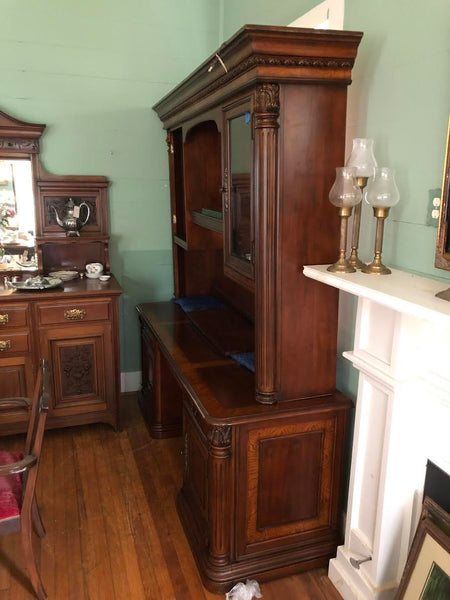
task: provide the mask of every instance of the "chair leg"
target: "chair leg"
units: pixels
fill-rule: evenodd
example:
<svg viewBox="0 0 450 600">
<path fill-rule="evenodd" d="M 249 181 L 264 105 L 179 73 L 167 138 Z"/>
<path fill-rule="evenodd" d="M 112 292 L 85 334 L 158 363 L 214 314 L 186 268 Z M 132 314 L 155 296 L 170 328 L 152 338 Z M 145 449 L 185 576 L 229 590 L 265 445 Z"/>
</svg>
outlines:
<svg viewBox="0 0 450 600">
<path fill-rule="evenodd" d="M 39 600 L 47 600 L 47 595 L 41 580 L 37 567 L 33 550 L 32 519 L 30 512 L 26 515 L 28 516 L 22 515 L 21 532 L 23 549 L 25 558 L 26 566 L 32 586 L 38 599 Z"/>
<path fill-rule="evenodd" d="M 45 528 L 42 521 L 36 498 L 33 498 L 32 511 L 33 524 L 36 534 L 41 538 L 45 537 L 46 533 Z"/>
</svg>

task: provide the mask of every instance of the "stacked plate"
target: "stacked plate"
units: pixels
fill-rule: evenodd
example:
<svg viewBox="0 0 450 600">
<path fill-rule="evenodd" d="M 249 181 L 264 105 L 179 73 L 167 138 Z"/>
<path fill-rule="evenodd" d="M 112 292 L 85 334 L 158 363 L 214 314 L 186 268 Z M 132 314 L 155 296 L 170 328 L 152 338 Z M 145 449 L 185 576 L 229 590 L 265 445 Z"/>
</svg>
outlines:
<svg viewBox="0 0 450 600">
<path fill-rule="evenodd" d="M 76 271 L 56 271 L 48 273 L 50 274 L 48 275 L 52 277 L 58 278 L 63 281 L 68 281 L 74 279 L 78 277 L 78 272 Z"/>
</svg>

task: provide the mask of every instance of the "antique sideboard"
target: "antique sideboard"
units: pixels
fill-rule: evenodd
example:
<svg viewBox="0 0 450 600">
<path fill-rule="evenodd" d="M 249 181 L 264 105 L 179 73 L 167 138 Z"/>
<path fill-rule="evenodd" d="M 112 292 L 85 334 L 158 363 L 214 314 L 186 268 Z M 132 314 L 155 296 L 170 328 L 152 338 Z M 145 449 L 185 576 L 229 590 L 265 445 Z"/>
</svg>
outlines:
<svg viewBox="0 0 450 600">
<path fill-rule="evenodd" d="M 35 260 L 21 263 L 17 256 L 24 250 L 19 242 L 1 246 L 3 251 L 13 255 L 10 262 L 0 264 L 0 397 L 31 396 L 40 359 L 48 358 L 52 367 L 51 398 L 47 427 L 58 427 L 100 421 L 118 427 L 120 382 L 118 300 L 122 290 L 113 276 L 105 283 L 95 279 L 80 278 L 89 262 L 100 262 L 109 273 L 109 237 L 107 213 L 107 179 L 102 176 L 70 176 L 49 174 L 39 160 L 39 141 L 46 126 L 20 121 L 0 111 L 0 160 L 13 174 L 16 163 L 29 166 L 29 189 L 26 194 L 34 200 L 35 221 L 32 239 L 27 239 L 26 254 L 35 256 Z M 39 274 L 46 276 L 52 271 L 75 272 L 76 278 L 62 282 L 58 287 L 38 291 L 13 289 L 10 281 L 14 277 L 21 283 Z M 89 205 L 89 217 L 78 235 L 68 235 L 58 223 L 57 215 L 63 216 L 70 201 L 78 210 L 82 203 Z M 0 434 L 16 433 L 27 430 L 23 413 L 3 412 L 0 416 Z M 20 206 L 19 194 L 13 194 L 9 200 L 17 214 L 30 211 L 30 205 Z M 18 226 L 7 227 L 1 234 L 19 236 L 21 232 Z"/>
</svg>

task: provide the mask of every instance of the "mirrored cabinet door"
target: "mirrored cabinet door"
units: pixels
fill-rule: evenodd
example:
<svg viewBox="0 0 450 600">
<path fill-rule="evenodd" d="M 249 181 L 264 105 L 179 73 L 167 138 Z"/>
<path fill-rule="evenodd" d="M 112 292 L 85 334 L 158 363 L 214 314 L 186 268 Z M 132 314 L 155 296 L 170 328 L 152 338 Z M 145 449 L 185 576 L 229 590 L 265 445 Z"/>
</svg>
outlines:
<svg viewBox="0 0 450 600">
<path fill-rule="evenodd" d="M 226 123 L 225 132 L 226 150 L 225 154 L 226 160 L 224 171 L 224 187 L 225 239 L 224 250 L 225 270 L 229 276 L 250 287 L 254 278 L 254 241 L 252 175 L 253 152 L 252 129 L 252 118 L 249 105 L 245 104 L 233 108 L 225 114 Z"/>
</svg>

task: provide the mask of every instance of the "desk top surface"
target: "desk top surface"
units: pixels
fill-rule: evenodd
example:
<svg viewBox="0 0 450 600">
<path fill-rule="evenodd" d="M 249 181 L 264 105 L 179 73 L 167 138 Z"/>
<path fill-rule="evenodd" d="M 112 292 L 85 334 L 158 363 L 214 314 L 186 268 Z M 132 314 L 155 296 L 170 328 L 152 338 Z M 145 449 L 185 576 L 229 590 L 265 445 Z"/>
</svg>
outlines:
<svg viewBox="0 0 450 600">
<path fill-rule="evenodd" d="M 175 376 L 198 410 L 210 422 L 220 424 L 252 420 L 296 412 L 300 410 L 316 410 L 340 407 L 347 410 L 350 403 L 344 396 L 338 393 L 324 397 L 318 397 L 266 405 L 258 403 L 255 398 L 255 388 L 254 373 L 239 365 L 225 354 L 219 351 L 218 346 L 207 339 L 182 309 L 173 302 L 139 304 L 137 309 L 141 319 L 150 329 L 157 341 Z"/>
</svg>

